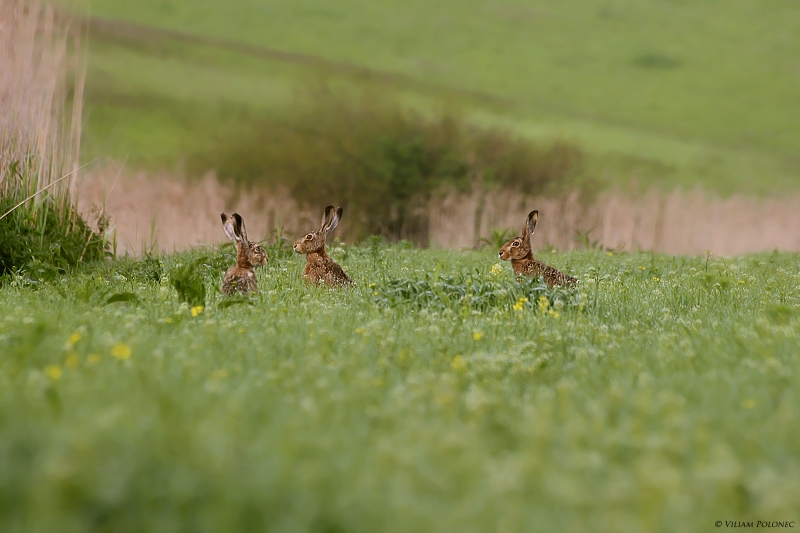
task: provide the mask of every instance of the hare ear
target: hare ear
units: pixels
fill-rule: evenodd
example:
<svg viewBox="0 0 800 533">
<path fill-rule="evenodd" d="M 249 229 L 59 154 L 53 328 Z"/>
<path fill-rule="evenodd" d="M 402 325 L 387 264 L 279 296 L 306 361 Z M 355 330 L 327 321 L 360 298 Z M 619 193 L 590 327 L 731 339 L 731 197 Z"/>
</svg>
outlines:
<svg viewBox="0 0 800 533">
<path fill-rule="evenodd" d="M 535 229 L 538 219 L 538 210 L 534 210 L 529 213 L 526 226 L 528 238 L 534 233 Z"/>
<path fill-rule="evenodd" d="M 232 218 L 233 216 L 234 222 L 234 227 L 236 231 L 240 238 L 244 241 L 248 241 L 246 229 L 244 221 L 242 217 L 237 213 L 233 213 Z"/>
<path fill-rule="evenodd" d="M 343 208 L 338 206 L 332 214 L 327 226 L 325 230 L 326 233 L 331 231 L 337 227 L 343 213 Z"/>
<path fill-rule="evenodd" d="M 328 205 L 325 209 L 322 220 L 319 232 L 321 235 L 329 231 L 331 222 L 335 214 L 335 209 L 333 205 Z"/>
<path fill-rule="evenodd" d="M 224 230 L 228 237 L 234 242 L 238 243 L 240 239 L 239 238 L 236 229 L 234 225 L 234 217 L 230 216 L 225 213 L 220 214 Z"/>
</svg>

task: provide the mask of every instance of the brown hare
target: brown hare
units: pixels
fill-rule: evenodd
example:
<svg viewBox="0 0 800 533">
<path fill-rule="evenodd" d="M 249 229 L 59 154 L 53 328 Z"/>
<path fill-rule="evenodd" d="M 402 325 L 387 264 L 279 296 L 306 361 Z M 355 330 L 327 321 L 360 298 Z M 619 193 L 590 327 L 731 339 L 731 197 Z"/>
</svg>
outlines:
<svg viewBox="0 0 800 533">
<path fill-rule="evenodd" d="M 257 292 L 257 282 L 253 267 L 267 264 L 268 257 L 261 245 L 248 240 L 243 218 L 237 212 L 230 215 L 221 212 L 221 219 L 225 232 L 234 243 L 237 249 L 236 265 L 230 268 L 225 274 L 221 286 L 222 294 L 229 295 L 238 293 L 245 294 L 251 292 Z"/>
<path fill-rule="evenodd" d="M 538 211 L 534 210 L 529 213 L 526 223 L 519 236 L 505 243 L 499 251 L 499 257 L 503 260 L 510 260 L 515 274 L 536 277 L 542 277 L 549 287 L 566 284 L 573 285 L 578 280 L 534 258 L 531 247 L 530 240 L 538 220 Z"/>
<path fill-rule="evenodd" d="M 325 284 L 337 286 L 352 285 L 352 281 L 340 266 L 328 256 L 325 250 L 325 241 L 327 234 L 335 228 L 338 224 L 343 212 L 343 207 L 334 208 L 332 204 L 325 208 L 320 229 L 309 233 L 295 242 L 294 249 L 297 253 L 306 255 L 306 264 L 303 271 L 303 278 L 308 282 L 316 284 Z"/>
</svg>

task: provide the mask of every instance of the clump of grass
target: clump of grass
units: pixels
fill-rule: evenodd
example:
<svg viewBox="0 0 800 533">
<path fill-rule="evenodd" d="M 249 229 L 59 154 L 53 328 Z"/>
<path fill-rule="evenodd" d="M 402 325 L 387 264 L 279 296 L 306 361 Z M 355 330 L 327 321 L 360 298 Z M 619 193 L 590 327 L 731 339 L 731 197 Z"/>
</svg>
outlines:
<svg viewBox="0 0 800 533">
<path fill-rule="evenodd" d="M 206 294 L 205 286 L 203 278 L 198 269 L 199 265 L 197 260 L 194 262 L 177 266 L 170 272 L 170 283 L 177 292 L 181 301 L 186 302 L 190 307 L 204 306 Z"/>
<path fill-rule="evenodd" d="M 580 298 L 574 291 L 567 288 L 549 287 L 540 279 L 522 278 L 513 279 L 495 274 L 483 274 L 477 270 L 473 271 L 444 275 L 436 273 L 427 273 L 421 277 L 389 279 L 379 286 L 375 285 L 373 294 L 378 305 L 389 307 L 405 307 L 418 310 L 425 309 L 447 309 L 485 312 L 492 311 L 521 311 L 527 308 L 538 308 L 544 312 L 580 306 Z"/>
<path fill-rule="evenodd" d="M 475 187 L 512 189 L 530 193 L 555 192 L 571 184 L 581 170 L 582 152 L 577 146 L 563 141 L 544 146 L 499 129 L 484 129 L 470 124 L 456 114 L 425 115 L 402 108 L 398 103 L 379 96 L 364 93 L 358 98 L 320 89 L 301 100 L 287 113 L 255 121 L 238 132 L 221 137 L 207 150 L 191 159 L 190 166 L 196 173 L 215 167 L 223 178 L 247 184 L 265 184 L 272 187 L 286 187 L 303 206 L 317 206 L 332 202 L 346 206 L 350 237 L 360 239 L 372 234 L 381 234 L 392 240 L 408 239 L 421 244 L 428 243 L 428 199 L 438 191 L 468 191 Z"/>
<path fill-rule="evenodd" d="M 147 254 L 140 260 L 130 260 L 120 261 L 117 267 L 117 271 L 126 278 L 143 283 L 150 283 L 159 284 L 164 274 L 164 269 L 163 260 L 157 256 L 152 254 Z"/>
<path fill-rule="evenodd" d="M 103 257 L 105 244 L 101 236 L 95 233 L 76 211 L 71 196 L 72 181 L 79 168 L 83 75 L 78 54 L 78 33 L 62 8 L 38 2 L 7 1 L 0 3 L 0 20 L 4 21 L 0 41 L 0 141 L 0 275 L 40 262 L 48 272 L 60 271 L 79 262 Z"/>
<path fill-rule="evenodd" d="M 103 258 L 104 248 L 103 238 L 92 230 L 82 218 L 71 213 L 63 217 L 54 206 L 58 198 L 50 196 L 38 209 L 30 211 L 24 210 L 13 211 L 0 222 L 0 276 L 16 270 L 25 270 L 33 279 L 43 279 L 51 277 L 82 261 L 98 259 Z M 17 203 L 14 196 L 0 197 L 0 211 L 6 212 Z"/>
<path fill-rule="evenodd" d="M 492 230 L 489 238 L 480 238 L 478 241 L 478 247 L 482 248 L 499 249 L 509 240 L 514 236 L 514 232 L 506 228 Z"/>
</svg>

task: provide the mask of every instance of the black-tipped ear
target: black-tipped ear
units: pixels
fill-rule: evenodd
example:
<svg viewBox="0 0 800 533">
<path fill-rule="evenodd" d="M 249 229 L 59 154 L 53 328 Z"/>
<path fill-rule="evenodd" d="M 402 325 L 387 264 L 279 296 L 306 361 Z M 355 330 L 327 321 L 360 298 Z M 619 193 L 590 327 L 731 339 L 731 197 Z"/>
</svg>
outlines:
<svg viewBox="0 0 800 533">
<path fill-rule="evenodd" d="M 247 234 L 246 229 L 243 218 L 237 213 L 233 213 L 232 217 L 234 220 L 234 228 L 236 232 L 240 239 L 247 241 Z"/>
<path fill-rule="evenodd" d="M 338 206 L 332 214 L 325 231 L 329 232 L 337 227 L 343 213 L 343 208 Z"/>
<path fill-rule="evenodd" d="M 335 209 L 333 205 L 328 205 L 325 209 L 322 219 L 320 229 L 320 233 L 325 233 L 332 217 L 334 213 Z"/>
<path fill-rule="evenodd" d="M 220 215 L 224 230 L 227 236 L 234 242 L 238 242 L 239 238 L 236 229 L 234 225 L 235 221 L 233 217 L 229 216 L 225 213 L 221 213 Z"/>
<path fill-rule="evenodd" d="M 535 229 L 538 219 L 538 210 L 534 210 L 529 213 L 526 226 L 528 236 L 530 237 L 534 233 Z"/>
</svg>

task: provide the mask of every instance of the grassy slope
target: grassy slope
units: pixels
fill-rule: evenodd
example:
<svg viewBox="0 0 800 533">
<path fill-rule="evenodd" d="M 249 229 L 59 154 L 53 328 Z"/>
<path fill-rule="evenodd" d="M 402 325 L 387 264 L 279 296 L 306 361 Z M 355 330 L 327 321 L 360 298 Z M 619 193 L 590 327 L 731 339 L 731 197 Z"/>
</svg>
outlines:
<svg viewBox="0 0 800 533">
<path fill-rule="evenodd" d="M 572 1 L 553 4 L 462 2 L 336 2 L 291 1 L 269 3 L 199 1 L 139 2 L 97 0 L 91 4 L 94 15 L 351 63 L 416 79 L 441 87 L 481 92 L 500 101 L 471 96 L 454 99 L 479 120 L 506 124 L 527 135 L 576 137 L 590 149 L 599 165 L 614 170 L 613 182 L 637 177 L 646 183 L 659 180 L 686 185 L 699 182 L 727 193 L 734 190 L 762 191 L 796 187 L 800 164 L 795 156 L 800 145 L 800 74 L 796 60 L 800 21 L 790 0 L 763 2 Z M 187 148 L 174 141 L 177 134 L 192 148 L 202 144 L 208 130 L 236 126 L 225 106 L 262 110 L 287 103 L 293 84 L 320 74 L 318 67 L 291 66 L 207 47 L 166 44 L 157 47 L 117 42 L 102 35 L 92 46 L 88 85 L 90 98 L 89 140 L 94 153 L 129 154 L 136 160 L 165 161 Z M 444 90 L 399 87 L 405 98 L 435 106 Z"/>
<path fill-rule="evenodd" d="M 167 269 L 202 257 L 199 252 L 163 258 L 163 265 L 124 262 L 95 266 L 32 290 L 21 278 L 0 288 L 0 501 L 0 530 L 23 531 L 437 531 L 705 531 L 719 519 L 793 519 L 800 502 L 800 418 L 797 376 L 800 371 L 800 257 L 795 254 L 748 256 L 730 260 L 580 252 L 542 255 L 543 259 L 580 277 L 583 309 L 563 309 L 558 318 L 527 305 L 520 311 L 505 307 L 481 314 L 451 306 L 423 311 L 377 305 L 372 292 L 386 292 L 384 277 L 421 279 L 425 272 L 477 272 L 483 283 L 512 283 L 508 264 L 493 275 L 494 251 L 466 253 L 383 248 L 374 256 L 366 246 L 333 252 L 359 284 L 350 291 L 308 289 L 299 281 L 302 258 L 275 256 L 259 276 L 262 292 L 253 304 L 221 308 L 215 294 L 204 312 L 193 318 L 166 281 Z M 205 256 L 206 282 L 212 290 L 233 254 Z M 110 294 L 134 292 L 139 302 L 102 305 Z"/>
</svg>

